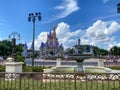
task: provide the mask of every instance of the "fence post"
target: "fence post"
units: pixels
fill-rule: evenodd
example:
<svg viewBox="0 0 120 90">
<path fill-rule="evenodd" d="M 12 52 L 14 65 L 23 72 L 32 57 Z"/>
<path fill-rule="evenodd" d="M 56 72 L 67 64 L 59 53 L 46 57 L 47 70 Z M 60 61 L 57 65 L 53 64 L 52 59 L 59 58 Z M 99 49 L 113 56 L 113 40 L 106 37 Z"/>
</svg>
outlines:
<svg viewBox="0 0 120 90">
<path fill-rule="evenodd" d="M 74 77 L 74 90 L 77 90 L 77 83 L 76 85 L 77 74 L 75 72 Z"/>
<path fill-rule="evenodd" d="M 21 74 L 19 72 L 19 90 L 21 90 Z"/>
</svg>

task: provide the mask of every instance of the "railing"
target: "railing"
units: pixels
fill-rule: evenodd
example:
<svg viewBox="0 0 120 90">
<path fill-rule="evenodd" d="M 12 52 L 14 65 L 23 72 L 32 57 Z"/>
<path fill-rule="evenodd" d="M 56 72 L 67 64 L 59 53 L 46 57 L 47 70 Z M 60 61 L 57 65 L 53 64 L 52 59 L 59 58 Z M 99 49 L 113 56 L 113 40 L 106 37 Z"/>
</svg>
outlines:
<svg viewBox="0 0 120 90">
<path fill-rule="evenodd" d="M 0 90 L 120 90 L 120 73 L 87 73 L 0 73 Z"/>
</svg>

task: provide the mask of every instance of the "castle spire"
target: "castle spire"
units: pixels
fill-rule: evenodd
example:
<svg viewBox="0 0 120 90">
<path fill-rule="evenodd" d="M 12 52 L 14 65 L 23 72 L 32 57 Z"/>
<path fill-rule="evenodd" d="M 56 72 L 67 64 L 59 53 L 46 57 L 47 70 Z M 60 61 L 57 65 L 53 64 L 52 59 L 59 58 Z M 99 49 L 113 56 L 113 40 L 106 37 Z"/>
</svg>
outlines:
<svg viewBox="0 0 120 90">
<path fill-rule="evenodd" d="M 56 37 L 56 27 L 57 26 L 53 25 L 52 29 L 53 31 L 53 33 Z"/>
<path fill-rule="evenodd" d="M 78 39 L 78 45 L 80 45 L 80 39 Z"/>
<path fill-rule="evenodd" d="M 53 33 L 53 43 L 55 46 L 56 38 L 56 26 L 53 25 L 53 29 L 52 27 Z"/>
</svg>

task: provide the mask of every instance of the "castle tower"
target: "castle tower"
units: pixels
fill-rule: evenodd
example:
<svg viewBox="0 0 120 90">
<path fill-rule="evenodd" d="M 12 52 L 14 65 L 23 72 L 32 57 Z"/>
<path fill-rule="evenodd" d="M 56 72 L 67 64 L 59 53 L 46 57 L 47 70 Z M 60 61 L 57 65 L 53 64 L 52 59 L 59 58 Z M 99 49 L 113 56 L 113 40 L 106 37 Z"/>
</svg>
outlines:
<svg viewBox="0 0 120 90">
<path fill-rule="evenodd" d="M 53 26 L 51 31 L 50 29 L 50 31 L 47 35 L 47 39 L 45 43 L 44 44 L 43 42 L 44 46 L 42 49 L 42 45 L 41 43 L 40 50 L 42 52 L 44 52 L 44 55 L 42 54 L 40 54 L 44 56 L 47 57 L 52 55 L 53 57 L 55 55 L 56 56 L 60 54 L 61 56 L 63 53 L 63 47 L 60 43 L 59 45 L 58 39 L 56 35 L 56 27 L 54 26 Z"/>
<path fill-rule="evenodd" d="M 56 28 L 57 27 L 53 26 L 53 43 L 55 46 L 56 38 Z"/>
<path fill-rule="evenodd" d="M 93 56 L 94 55 L 93 48 L 92 44 L 91 46 L 90 44 L 90 52 Z"/>
<path fill-rule="evenodd" d="M 78 39 L 78 45 L 80 45 L 80 39 Z"/>
<path fill-rule="evenodd" d="M 23 46 L 23 50 L 22 55 L 25 59 L 28 55 L 27 48 L 28 50 L 27 44 L 26 42 Z"/>
</svg>

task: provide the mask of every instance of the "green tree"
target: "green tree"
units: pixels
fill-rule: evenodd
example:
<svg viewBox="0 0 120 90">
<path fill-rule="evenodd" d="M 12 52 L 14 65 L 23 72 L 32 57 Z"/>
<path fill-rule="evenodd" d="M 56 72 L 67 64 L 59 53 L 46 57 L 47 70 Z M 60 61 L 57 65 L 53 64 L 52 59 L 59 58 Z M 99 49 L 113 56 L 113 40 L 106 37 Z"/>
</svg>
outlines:
<svg viewBox="0 0 120 90">
<path fill-rule="evenodd" d="M 21 55 L 21 54 L 23 51 L 23 44 L 20 44 L 16 45 L 16 48 L 15 53 L 19 54 L 17 55 Z"/>
<path fill-rule="evenodd" d="M 85 49 L 87 50 L 90 50 L 90 45 L 85 45 Z"/>
<path fill-rule="evenodd" d="M 17 62 L 23 62 L 23 66 L 26 66 L 25 62 L 22 56 L 18 55 L 17 54 L 16 61 Z"/>
<path fill-rule="evenodd" d="M 103 56 L 108 55 L 108 51 L 104 49 L 102 49 L 96 46 L 93 46 L 93 50 L 94 54 L 95 57 L 99 57 L 101 54 Z M 73 52 L 73 48 L 67 48 L 66 51 L 67 54 L 72 54 Z M 85 46 L 85 50 L 90 50 L 90 45 L 82 45 Z"/>
<path fill-rule="evenodd" d="M 3 40 L 4 41 L 0 41 L 0 56 L 6 57 L 11 55 L 12 53 L 12 42 L 11 41 Z M 23 50 L 23 44 L 20 44 L 16 45 L 15 49 L 15 53 L 18 53 L 16 54 L 21 55 L 21 53 Z"/>
<path fill-rule="evenodd" d="M 72 54 L 73 52 L 73 48 L 67 48 L 66 51 L 67 54 Z"/>
<path fill-rule="evenodd" d="M 120 55 L 120 47 L 114 46 L 110 49 L 110 52 L 111 54 L 116 56 L 119 55 Z"/>
<path fill-rule="evenodd" d="M 0 55 L 4 57 L 6 57 L 10 55 L 11 51 L 11 43 L 9 41 L 5 40 L 4 41 L 0 41 Z"/>
</svg>

